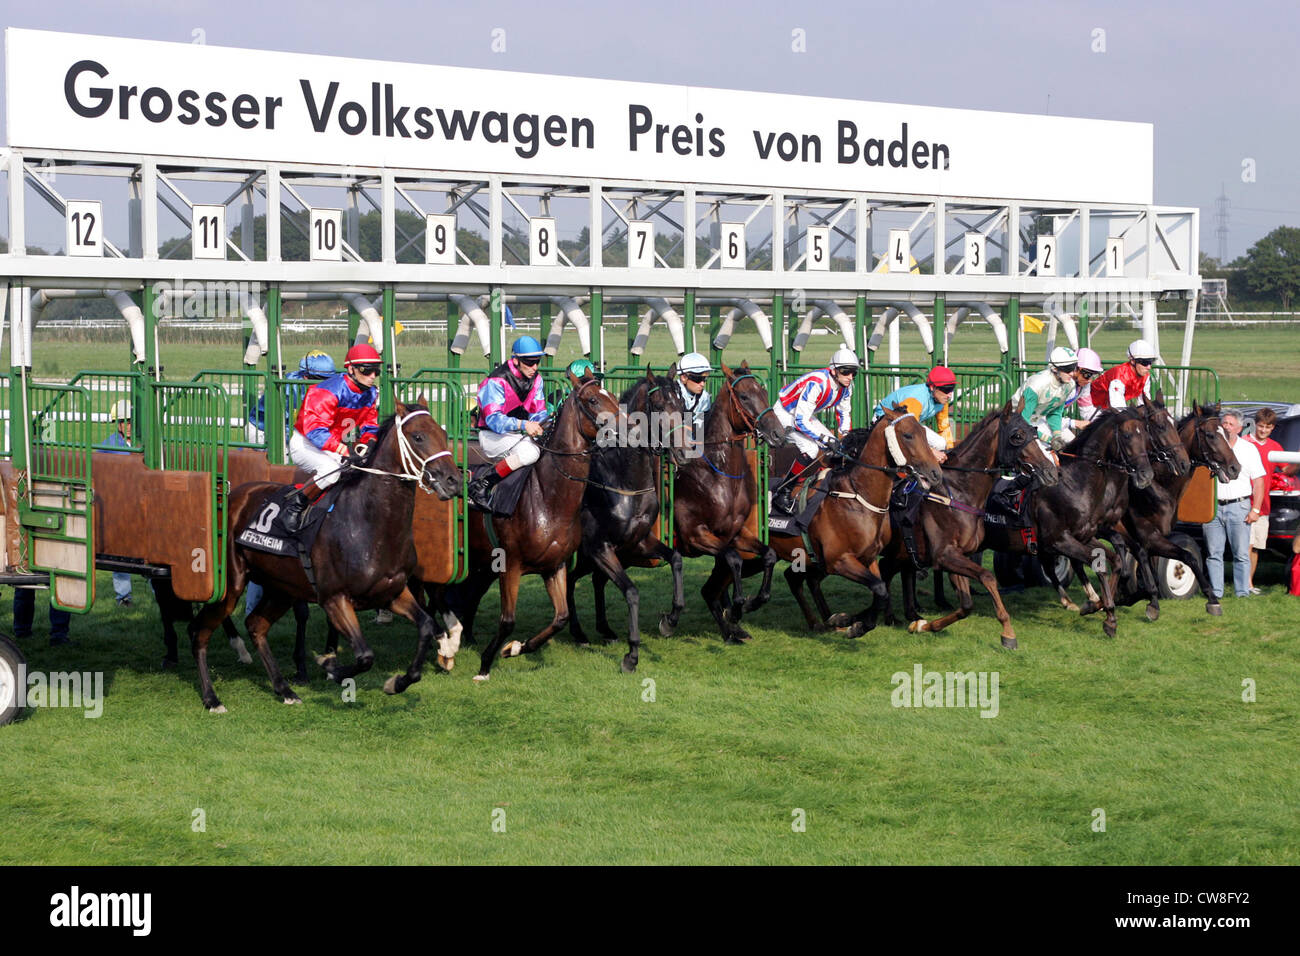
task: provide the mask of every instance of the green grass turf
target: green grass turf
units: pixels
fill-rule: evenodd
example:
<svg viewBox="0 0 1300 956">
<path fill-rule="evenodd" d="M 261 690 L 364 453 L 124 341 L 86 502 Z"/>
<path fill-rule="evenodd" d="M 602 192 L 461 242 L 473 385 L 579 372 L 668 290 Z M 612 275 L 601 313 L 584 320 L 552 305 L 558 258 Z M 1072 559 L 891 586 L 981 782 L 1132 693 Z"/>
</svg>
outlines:
<svg viewBox="0 0 1300 956">
<path fill-rule="evenodd" d="M 0 863 L 944 863 L 1300 863 L 1300 775 L 1294 707 L 1300 676 L 1293 600 L 1280 588 L 1278 564 L 1262 568 L 1265 596 L 1226 602 L 1222 619 L 1207 617 L 1201 601 L 1167 602 L 1157 624 L 1125 608 L 1117 640 L 1103 639 L 1099 620 L 1065 613 L 1041 589 L 1008 597 L 1022 650 L 1002 651 L 987 597 L 977 597 L 977 615 L 935 636 L 882 627 L 855 642 L 833 634 L 804 634 L 796 605 L 778 575 L 772 603 L 748 618 L 753 644 L 724 648 L 696 594 L 707 566 L 688 561 L 688 608 L 674 639 L 655 634 L 656 615 L 667 606 L 666 574 L 636 571 L 648 630 L 638 673 L 619 673 L 623 645 L 579 650 L 565 634 L 534 657 L 499 662 L 486 686 L 471 682 L 479 654 L 467 648 L 452 675 L 431 675 L 401 696 L 385 697 L 381 682 L 408 662 L 415 636 L 408 623 L 366 627 L 379 661 L 347 704 L 336 686 L 315 675 L 300 707 L 278 702 L 259 663 L 241 667 L 223 641 L 214 642 L 216 688 L 231 712 L 212 716 L 201 707 L 188 654 L 177 671 L 161 671 L 156 609 L 140 581 L 132 609 L 114 608 L 106 574 L 94 614 L 73 620 L 78 648 L 45 647 L 43 601 L 27 652 L 34 671 L 103 670 L 108 690 L 100 719 L 75 710 L 43 709 L 0 731 L 6 771 L 0 778 L 0 830 L 24 836 L 0 845 Z M 988 720 L 975 709 L 905 709 L 891 706 L 891 674 L 924 669 L 999 672 L 999 715 Z M 551 616 L 538 580 L 526 580 L 517 633 L 532 634 Z M 854 610 L 864 603 L 860 589 L 834 581 L 826 587 L 833 607 Z M 288 665 L 291 629 L 281 621 L 273 637 L 282 664 Z M 495 625 L 496 601 L 490 594 L 479 616 L 481 640 Z M 313 613 L 311 645 L 324 642 L 320 613 Z M 583 584 L 578 603 L 590 623 L 590 588 Z M 1255 681 L 1257 702 L 1241 700 L 1245 678 Z M 1092 830 L 1096 808 L 1105 810 L 1106 832 Z M 806 831 L 792 830 L 796 807 L 806 813 Z M 204 810 L 206 832 L 193 831 L 194 810 Z M 504 811 L 505 833 L 492 830 L 497 810 Z"/>
</svg>

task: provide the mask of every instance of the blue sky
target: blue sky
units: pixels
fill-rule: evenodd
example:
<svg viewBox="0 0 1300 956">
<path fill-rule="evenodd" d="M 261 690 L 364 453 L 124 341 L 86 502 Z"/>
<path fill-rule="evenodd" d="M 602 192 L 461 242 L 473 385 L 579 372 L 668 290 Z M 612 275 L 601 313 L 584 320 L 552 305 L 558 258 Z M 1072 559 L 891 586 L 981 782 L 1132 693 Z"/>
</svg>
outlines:
<svg viewBox="0 0 1300 956">
<path fill-rule="evenodd" d="M 190 42 L 199 29 L 210 44 L 358 57 L 967 108 L 1151 122 L 1156 131 L 1155 201 L 1202 208 L 1202 250 L 1216 255 L 1215 200 L 1222 187 L 1231 201 L 1228 252 L 1234 258 L 1278 224 L 1300 225 L 1300 83 L 1295 76 L 1300 7 L 1287 3 L 1046 3 L 1022 2 L 873 4 L 856 2 L 714 4 L 663 0 L 647 5 L 586 2 L 416 3 L 280 2 L 165 0 L 3 3 L 1 25 Z M 1085 143 L 1007 143 L 1007 149 L 1041 151 L 1048 162 L 1056 150 L 1089 148 Z M 805 31 L 806 53 L 791 50 L 795 29 Z M 505 52 L 492 52 L 493 30 L 504 29 Z M 1254 160 L 1254 183 L 1241 179 L 1245 160 Z"/>
</svg>

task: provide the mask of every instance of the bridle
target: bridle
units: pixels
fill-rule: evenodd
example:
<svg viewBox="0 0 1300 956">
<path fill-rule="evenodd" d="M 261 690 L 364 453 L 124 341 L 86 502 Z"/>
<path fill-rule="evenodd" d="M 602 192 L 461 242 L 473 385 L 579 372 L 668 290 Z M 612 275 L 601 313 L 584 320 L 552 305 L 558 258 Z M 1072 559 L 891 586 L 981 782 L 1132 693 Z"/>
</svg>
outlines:
<svg viewBox="0 0 1300 956">
<path fill-rule="evenodd" d="M 1219 480 L 1226 481 L 1226 472 L 1224 464 L 1211 458 L 1208 442 L 1208 436 L 1203 428 L 1213 416 L 1208 416 L 1203 419 L 1198 419 L 1193 422 L 1193 427 L 1196 434 L 1193 451 L 1188 455 L 1193 468 L 1199 465 L 1205 467 L 1214 473 Z M 1221 424 L 1214 429 L 1226 440 L 1226 434 Z"/>
<path fill-rule="evenodd" d="M 742 435 L 753 434 L 758 438 L 758 429 L 757 422 L 765 415 L 773 411 L 775 404 L 769 404 L 755 416 L 751 416 L 745 407 L 740 395 L 735 387 L 735 383 L 749 379 L 759 381 L 756 375 L 749 373 L 736 376 L 725 382 L 725 388 L 731 393 L 731 404 L 740 414 L 744 427 Z"/>
<path fill-rule="evenodd" d="M 425 415 L 432 417 L 430 412 L 424 409 L 415 409 L 407 414 L 396 416 L 394 424 L 398 434 L 398 442 L 402 472 L 392 472 L 381 469 L 365 467 L 354 463 L 350 465 L 351 469 L 367 473 L 418 482 L 417 487 L 429 494 L 436 493 L 426 468 L 430 463 L 444 457 L 451 456 L 451 450 L 443 450 L 422 458 L 416 452 L 404 432 L 405 423 L 419 416 Z"/>
</svg>

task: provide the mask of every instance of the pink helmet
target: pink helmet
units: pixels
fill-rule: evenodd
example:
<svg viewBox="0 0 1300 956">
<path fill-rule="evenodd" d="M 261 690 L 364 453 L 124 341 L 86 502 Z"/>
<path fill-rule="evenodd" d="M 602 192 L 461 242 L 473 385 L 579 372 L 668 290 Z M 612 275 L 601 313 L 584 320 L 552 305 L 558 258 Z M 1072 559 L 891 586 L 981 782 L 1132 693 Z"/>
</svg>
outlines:
<svg viewBox="0 0 1300 956">
<path fill-rule="evenodd" d="M 1104 371 L 1100 357 L 1097 352 L 1089 348 L 1080 348 L 1077 353 L 1077 360 L 1078 366 L 1081 370 L 1094 372 L 1099 374 Z"/>
</svg>

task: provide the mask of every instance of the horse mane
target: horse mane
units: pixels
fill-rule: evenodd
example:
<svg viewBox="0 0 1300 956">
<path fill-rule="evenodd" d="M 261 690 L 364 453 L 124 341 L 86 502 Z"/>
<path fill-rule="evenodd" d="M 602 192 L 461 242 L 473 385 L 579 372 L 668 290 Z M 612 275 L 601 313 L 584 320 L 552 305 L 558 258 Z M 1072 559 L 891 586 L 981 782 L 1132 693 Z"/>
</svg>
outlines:
<svg viewBox="0 0 1300 956">
<path fill-rule="evenodd" d="M 834 474 L 841 474 L 852 469 L 860 456 L 875 428 L 884 420 L 884 415 L 873 422 L 870 426 L 851 429 L 842 440 L 844 455 L 833 468 Z"/>
<path fill-rule="evenodd" d="M 1003 411 L 1003 407 L 998 407 L 989 412 L 985 417 L 975 424 L 963 439 L 955 445 L 948 455 L 949 459 L 963 460 L 964 454 L 976 449 L 977 445 L 976 439 L 983 437 L 983 433 L 994 422 L 1000 422 Z"/>
<path fill-rule="evenodd" d="M 1091 423 L 1062 449 L 1063 453 L 1070 455 L 1091 454 L 1092 448 L 1097 442 L 1097 437 L 1105 430 L 1101 427 L 1112 421 L 1118 422 L 1125 414 L 1132 413 L 1130 409 L 1120 409 L 1106 408 L 1101 410 Z"/>
<path fill-rule="evenodd" d="M 372 451 L 377 451 L 388 436 L 396 422 L 397 416 L 395 412 L 379 423 L 377 433 L 369 444 Z M 339 477 L 339 484 L 346 484 L 357 481 L 363 475 L 367 473 L 354 468 L 346 468 Z"/>
</svg>

